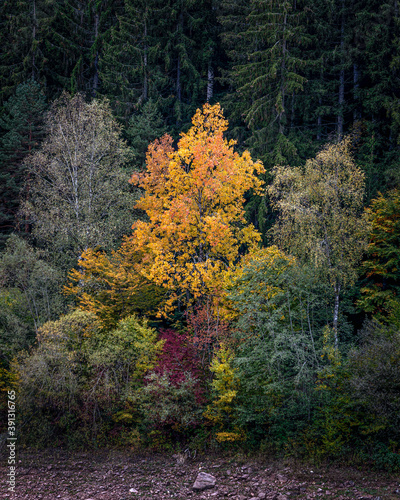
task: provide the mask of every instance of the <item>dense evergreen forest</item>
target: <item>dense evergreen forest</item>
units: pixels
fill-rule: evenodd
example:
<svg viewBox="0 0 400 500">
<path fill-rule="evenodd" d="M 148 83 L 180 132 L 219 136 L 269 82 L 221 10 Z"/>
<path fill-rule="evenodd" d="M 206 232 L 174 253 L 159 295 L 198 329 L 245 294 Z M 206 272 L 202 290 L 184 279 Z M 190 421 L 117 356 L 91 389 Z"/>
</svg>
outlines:
<svg viewBox="0 0 400 500">
<path fill-rule="evenodd" d="M 397 0 L 28 0 L 3 0 L 0 7 L 0 362 L 1 411 L 5 416 L 7 391 L 14 388 L 18 395 L 18 439 L 28 445 L 80 447 L 112 445 L 154 449 L 244 449 L 317 459 L 350 460 L 392 470 L 400 468 L 400 7 Z"/>
</svg>

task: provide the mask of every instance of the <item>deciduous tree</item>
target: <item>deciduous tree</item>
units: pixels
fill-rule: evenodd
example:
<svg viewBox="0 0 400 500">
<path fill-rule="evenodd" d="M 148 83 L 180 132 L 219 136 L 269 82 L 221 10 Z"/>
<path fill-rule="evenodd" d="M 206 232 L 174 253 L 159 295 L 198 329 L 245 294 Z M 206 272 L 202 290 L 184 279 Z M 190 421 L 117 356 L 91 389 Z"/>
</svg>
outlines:
<svg viewBox="0 0 400 500">
<path fill-rule="evenodd" d="M 121 246 L 117 251 L 112 251 L 108 256 L 105 252 L 89 249 L 84 252 L 79 260 L 79 269 L 73 269 L 69 274 L 70 282 L 65 288 L 65 292 L 75 296 L 81 309 L 95 314 L 102 328 L 108 330 L 116 326 L 119 320 L 135 313 L 148 314 L 155 311 L 163 296 L 163 290 L 156 286 L 146 278 L 140 274 L 141 268 L 141 255 L 135 251 L 135 246 L 131 238 L 125 238 Z"/>
<path fill-rule="evenodd" d="M 126 164 L 129 157 L 129 150 L 121 136 L 121 129 L 113 117 L 107 101 L 93 100 L 89 103 L 85 102 L 83 96 L 63 94 L 54 104 L 47 118 L 47 135 L 40 150 L 26 160 L 28 171 L 31 177 L 22 211 L 24 215 L 30 219 L 34 236 L 43 244 L 65 254 L 76 261 L 85 249 L 100 246 L 107 249 L 114 246 L 124 233 L 128 231 L 132 218 L 133 194 L 129 187 L 127 175 L 123 168 Z"/>
<path fill-rule="evenodd" d="M 211 106 L 207 104 L 195 113 L 190 131 L 182 134 L 176 150 L 174 151 L 172 138 L 167 135 L 150 145 L 147 155 L 147 173 L 133 176 L 131 181 L 146 190 L 145 195 L 135 206 L 146 211 L 149 220 L 136 222 L 134 235 L 139 249 L 147 249 L 149 258 L 145 265 L 145 276 L 169 290 L 172 296 L 166 306 L 170 306 L 178 299 L 186 305 L 205 296 L 216 296 L 221 285 L 221 278 L 223 271 L 235 265 L 246 248 L 254 248 L 260 238 L 253 226 L 245 224 L 243 205 L 245 193 L 251 189 L 260 192 L 262 183 L 254 174 L 263 172 L 262 164 L 252 160 L 247 150 L 241 155 L 234 151 L 234 141 L 228 141 L 223 137 L 228 125 L 219 105 Z"/>
<path fill-rule="evenodd" d="M 348 138 L 337 144 L 329 144 L 313 159 L 307 160 L 305 167 L 289 167 L 277 166 L 274 170 L 274 180 L 268 191 L 279 214 L 273 230 L 274 239 L 280 247 L 305 261 L 313 263 L 327 279 L 333 288 L 335 300 L 332 322 L 335 333 L 335 343 L 337 347 L 338 340 L 339 304 L 344 287 L 354 283 L 357 276 L 357 267 L 366 245 L 367 220 L 363 215 L 364 174 L 355 164 L 350 151 L 350 142 Z"/>
</svg>

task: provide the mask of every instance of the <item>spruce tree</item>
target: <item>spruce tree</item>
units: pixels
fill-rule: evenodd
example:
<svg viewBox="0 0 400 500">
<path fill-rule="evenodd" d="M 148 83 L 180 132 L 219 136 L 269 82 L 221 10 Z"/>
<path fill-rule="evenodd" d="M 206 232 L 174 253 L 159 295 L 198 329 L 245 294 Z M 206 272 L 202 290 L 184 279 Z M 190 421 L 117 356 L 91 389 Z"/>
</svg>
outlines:
<svg viewBox="0 0 400 500">
<path fill-rule="evenodd" d="M 150 98 L 138 111 L 132 114 L 126 131 L 126 135 L 133 152 L 134 156 L 135 167 L 140 169 L 145 167 L 146 152 L 149 145 L 151 143 L 156 139 L 161 137 L 166 131 L 166 127 L 158 108 L 157 103 Z"/>
<path fill-rule="evenodd" d="M 33 80 L 17 86 L 16 94 L 8 99 L 4 106 L 4 114 L 0 121 L 0 126 L 3 132 L 0 136 L 0 246 L 4 245 L 5 240 L 16 226 L 19 203 L 19 195 L 22 187 L 26 180 L 26 169 L 23 161 L 26 156 L 34 152 L 40 145 L 43 135 L 43 120 L 46 107 L 46 100 L 41 86 Z M 19 227 L 20 231 L 26 230 L 21 220 Z"/>
<path fill-rule="evenodd" d="M 47 77 L 48 85 L 52 94 L 59 94 L 61 90 L 66 90 L 72 93 L 79 92 L 84 92 L 88 95 L 95 96 L 98 92 L 100 87 L 99 62 L 101 55 L 103 39 L 115 20 L 115 11 L 119 2 L 115 0 L 68 0 L 54 3 L 54 16 L 49 31 L 49 35 L 46 40 L 46 56 L 52 64 L 48 64 Z"/>
<path fill-rule="evenodd" d="M 150 98 L 157 100 L 166 78 L 162 73 L 159 57 L 160 51 L 160 42 L 158 38 L 157 25 L 159 17 L 165 16 L 165 9 L 158 0 L 124 0 L 122 9 L 118 16 L 118 20 L 108 34 L 104 46 L 104 52 L 100 60 L 100 76 L 103 83 L 103 91 L 110 99 L 117 115 L 126 121 L 134 110 Z"/>
<path fill-rule="evenodd" d="M 302 91 L 306 80 L 301 70 L 305 63 L 301 57 L 300 48 L 305 39 L 304 27 L 301 23 L 302 19 L 302 6 L 288 0 L 270 0 L 266 1 L 252 0 L 243 31 L 236 34 L 237 43 L 235 53 L 237 63 L 233 67 L 230 75 L 235 91 L 235 98 L 239 97 L 241 114 L 246 124 L 252 132 L 251 144 L 256 152 L 271 167 L 275 162 L 289 159 L 296 153 L 286 139 L 291 118 L 291 103 L 295 94 Z M 225 32 L 225 40 L 232 42 L 233 37 Z M 246 54 L 241 53 L 243 40 Z"/>
<path fill-rule="evenodd" d="M 127 123 L 131 115 L 136 115 L 147 100 L 152 99 L 160 112 L 170 132 L 177 134 L 181 129 L 189 125 L 191 117 L 197 108 L 206 102 L 214 99 L 215 74 L 219 66 L 219 30 L 216 13 L 216 7 L 211 0 L 205 0 L 194 2 L 188 0 L 166 3 L 159 0 L 125 0 L 122 12 L 118 16 L 118 23 L 113 27 L 108 36 L 100 63 L 100 70 L 104 93 L 109 97 L 118 116 Z"/>
<path fill-rule="evenodd" d="M 43 72 L 46 65 L 46 58 L 44 54 L 44 46 L 53 12 L 53 1 L 37 0 L 31 0 L 22 2 L 18 0 L 4 0 L 0 6 L 0 103 L 5 101 L 13 95 L 17 86 L 31 78 L 39 81 L 43 80 Z"/>
</svg>

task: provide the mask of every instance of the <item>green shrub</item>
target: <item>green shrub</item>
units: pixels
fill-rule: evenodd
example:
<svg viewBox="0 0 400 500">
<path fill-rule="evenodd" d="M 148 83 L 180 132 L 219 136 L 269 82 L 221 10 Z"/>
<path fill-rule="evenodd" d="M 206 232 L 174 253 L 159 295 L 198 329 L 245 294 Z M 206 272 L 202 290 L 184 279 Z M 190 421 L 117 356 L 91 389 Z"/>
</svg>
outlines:
<svg viewBox="0 0 400 500">
<path fill-rule="evenodd" d="M 107 333 L 100 329 L 93 314 L 80 311 L 75 311 L 55 321 L 46 323 L 38 332 L 38 345 L 29 352 L 21 353 L 12 367 L 18 378 L 18 395 L 21 423 L 21 437 L 30 443 L 34 442 L 44 445 L 56 442 L 72 447 L 107 444 L 111 442 L 118 444 L 138 441 L 134 435 L 129 436 L 137 422 L 133 417 L 130 422 L 121 422 L 121 415 L 134 412 L 130 406 L 129 398 L 143 383 L 144 374 L 155 365 L 163 342 L 157 341 L 157 333 L 135 317 L 129 317 L 119 323 L 116 329 Z M 123 431 L 125 437 L 121 438 L 115 430 Z M 23 428 L 29 425 L 29 432 L 22 432 Z"/>
</svg>

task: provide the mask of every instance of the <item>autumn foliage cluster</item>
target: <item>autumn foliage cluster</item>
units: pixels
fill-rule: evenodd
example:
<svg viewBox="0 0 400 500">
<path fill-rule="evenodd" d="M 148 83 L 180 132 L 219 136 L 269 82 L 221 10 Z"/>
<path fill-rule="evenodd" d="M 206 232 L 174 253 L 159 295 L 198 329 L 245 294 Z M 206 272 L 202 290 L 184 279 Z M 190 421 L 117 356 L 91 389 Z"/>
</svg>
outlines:
<svg viewBox="0 0 400 500">
<path fill-rule="evenodd" d="M 186 134 L 182 134 L 175 151 L 172 145 L 173 139 L 167 135 L 150 145 L 147 155 L 147 173 L 132 175 L 131 182 L 139 185 L 145 193 L 136 206 L 145 211 L 150 221 L 137 221 L 133 227 L 136 245 L 146 253 L 145 274 L 147 278 L 169 291 L 170 297 L 166 304 L 167 309 L 179 302 L 186 305 L 203 297 L 216 297 L 221 291 L 221 278 L 224 270 L 238 264 L 241 248 L 253 249 L 260 238 L 257 232 L 244 218 L 244 194 L 252 189 L 260 195 L 262 183 L 256 175 L 264 171 L 260 162 L 253 162 L 247 150 L 241 155 L 234 151 L 234 141 L 228 141 L 223 135 L 228 125 L 219 106 L 204 105 L 203 111 L 198 110 L 192 121 L 192 126 Z"/>
<path fill-rule="evenodd" d="M 38 322 L 36 344 L 28 351 L 20 351 L 1 372 L 2 390 L 14 385 L 20 393 L 20 413 L 31 421 L 27 441 L 45 445 L 49 442 L 73 446 L 110 444 L 135 448 L 172 449 L 182 446 L 195 449 L 243 447 L 318 458 L 348 459 L 356 446 L 359 461 L 394 469 L 400 467 L 398 414 L 400 389 L 399 212 L 399 190 L 377 197 L 366 211 L 363 206 L 364 174 L 352 157 L 352 137 L 327 145 L 312 159 L 297 167 L 275 166 L 269 187 L 265 185 L 265 170 L 261 162 L 252 160 L 249 151 L 237 152 L 235 142 L 224 137 L 229 125 L 219 105 L 206 105 L 194 115 L 191 128 L 176 142 L 167 134 L 148 145 L 145 170 L 135 171 L 129 179 L 135 194 L 131 229 L 113 249 L 103 245 L 79 247 L 74 268 L 69 270 L 67 282 L 57 281 L 73 307 L 69 313 Z M 1 276 L 10 284 L 8 295 L 0 299 L 17 304 L 29 289 L 38 304 L 48 292 L 31 288 L 29 270 L 22 283 L 15 257 L 32 251 L 15 241 L 0 263 Z M 249 191 L 261 200 L 268 195 L 276 213 L 268 247 L 262 245 L 259 231 L 248 220 L 245 208 Z M 30 253 L 32 262 L 41 262 L 42 254 Z"/>
</svg>

